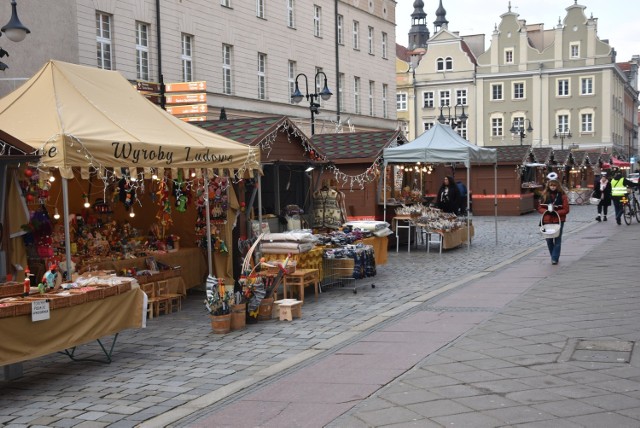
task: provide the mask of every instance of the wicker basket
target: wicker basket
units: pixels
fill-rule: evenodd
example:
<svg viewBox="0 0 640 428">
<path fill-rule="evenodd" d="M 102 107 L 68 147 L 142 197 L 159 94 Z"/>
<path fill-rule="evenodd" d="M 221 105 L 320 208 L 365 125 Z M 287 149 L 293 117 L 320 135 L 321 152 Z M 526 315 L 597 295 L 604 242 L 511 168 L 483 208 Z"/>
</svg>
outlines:
<svg viewBox="0 0 640 428">
<path fill-rule="evenodd" d="M 266 271 L 263 271 L 268 275 L 276 275 L 280 272 L 283 261 L 275 260 L 266 265 L 262 265 L 266 267 Z M 291 274 L 295 272 L 297 262 L 290 260 L 287 264 L 286 268 L 284 268 L 284 274 Z M 270 266 L 274 264 L 276 266 Z"/>
<path fill-rule="evenodd" d="M 118 293 L 118 294 L 122 294 L 127 292 L 131 290 L 131 282 L 129 281 L 124 281 L 117 285 Z"/>
<path fill-rule="evenodd" d="M 100 286 L 103 292 L 103 298 L 105 298 L 119 294 L 118 293 L 118 287 L 116 286 Z"/>
<path fill-rule="evenodd" d="M 14 304 L 15 310 L 15 316 L 30 315 L 32 311 L 32 306 L 30 301 L 25 301 L 23 302 Z"/>
<path fill-rule="evenodd" d="M 71 295 L 65 295 L 67 296 L 55 294 L 43 294 L 49 302 L 49 306 L 51 310 L 63 308 L 70 306 L 70 299 Z"/>
<path fill-rule="evenodd" d="M 86 292 L 82 293 L 86 295 L 86 301 L 88 302 L 103 299 L 104 295 L 103 293 L 103 289 L 100 287 L 94 289 L 85 291 Z"/>
<path fill-rule="evenodd" d="M 0 284 L 0 298 L 4 297 L 21 296 L 24 292 L 24 285 L 20 283 L 16 282 L 7 282 L 9 283 Z"/>
<path fill-rule="evenodd" d="M 87 297 L 86 293 L 72 293 L 68 298 L 69 302 L 69 306 L 73 306 L 86 303 L 87 301 Z"/>
<path fill-rule="evenodd" d="M 12 303 L 0 303 L 0 318 L 13 317 L 15 316 L 15 308 L 16 304 Z"/>
</svg>

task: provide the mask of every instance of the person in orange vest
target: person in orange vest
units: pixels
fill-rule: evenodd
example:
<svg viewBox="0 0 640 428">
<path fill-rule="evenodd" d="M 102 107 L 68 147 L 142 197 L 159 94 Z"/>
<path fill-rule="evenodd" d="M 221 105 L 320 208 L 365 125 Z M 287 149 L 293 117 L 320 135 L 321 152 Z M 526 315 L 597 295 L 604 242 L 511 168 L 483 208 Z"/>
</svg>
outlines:
<svg viewBox="0 0 640 428">
<path fill-rule="evenodd" d="M 612 189 L 611 192 L 613 204 L 614 204 L 616 221 L 618 225 L 621 225 L 621 219 L 623 212 L 623 208 L 622 199 L 627 193 L 627 187 L 637 187 L 638 185 L 627 179 L 623 175 L 621 170 L 617 170 L 614 174 L 611 184 Z"/>
</svg>

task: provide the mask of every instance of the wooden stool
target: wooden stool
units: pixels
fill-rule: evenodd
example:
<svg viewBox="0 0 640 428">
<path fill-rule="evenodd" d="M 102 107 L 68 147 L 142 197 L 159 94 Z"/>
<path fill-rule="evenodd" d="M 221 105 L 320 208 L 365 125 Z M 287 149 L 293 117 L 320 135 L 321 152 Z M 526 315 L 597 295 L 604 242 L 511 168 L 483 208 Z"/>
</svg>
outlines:
<svg viewBox="0 0 640 428">
<path fill-rule="evenodd" d="M 293 318 L 301 318 L 301 308 L 302 302 L 294 299 L 281 299 L 283 300 L 274 301 L 274 305 L 278 305 L 279 315 L 279 320 L 285 320 L 292 321 Z"/>
<path fill-rule="evenodd" d="M 283 291 L 284 299 L 288 299 L 288 293 L 289 287 L 297 287 L 298 296 L 301 302 L 304 302 L 304 290 L 305 286 L 314 285 L 315 297 L 317 299 L 319 291 L 319 269 L 297 269 L 293 273 L 284 275 L 283 284 Z"/>
</svg>

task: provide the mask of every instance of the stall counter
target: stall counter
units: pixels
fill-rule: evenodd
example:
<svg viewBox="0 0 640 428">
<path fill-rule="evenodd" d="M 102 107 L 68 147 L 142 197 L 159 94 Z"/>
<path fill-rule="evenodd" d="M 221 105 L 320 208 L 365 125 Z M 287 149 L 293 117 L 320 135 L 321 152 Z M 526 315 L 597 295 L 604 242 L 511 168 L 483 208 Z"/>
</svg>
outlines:
<svg viewBox="0 0 640 428">
<path fill-rule="evenodd" d="M 30 315 L 0 318 L 0 366 L 12 364 L 71 348 L 131 328 L 141 328 L 143 324 L 143 316 L 147 314 L 143 309 L 144 293 L 137 287 L 125 293 L 69 307 L 51 310 L 49 320 L 32 322 Z"/>
</svg>

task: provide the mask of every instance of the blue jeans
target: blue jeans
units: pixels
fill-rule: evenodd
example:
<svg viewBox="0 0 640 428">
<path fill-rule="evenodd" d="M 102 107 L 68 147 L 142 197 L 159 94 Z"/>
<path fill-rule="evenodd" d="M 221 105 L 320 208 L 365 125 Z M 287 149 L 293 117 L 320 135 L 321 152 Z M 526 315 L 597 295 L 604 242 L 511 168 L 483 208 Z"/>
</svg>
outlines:
<svg viewBox="0 0 640 428">
<path fill-rule="evenodd" d="M 622 197 L 612 197 L 613 205 L 614 203 L 616 221 L 620 220 L 623 214 L 623 210 Z"/>
<path fill-rule="evenodd" d="M 561 249 L 562 236 L 564 224 L 564 222 L 561 222 L 560 233 L 558 237 L 550 239 L 546 239 L 549 251 L 551 258 L 551 260 L 556 262 L 559 260 Z"/>
</svg>

